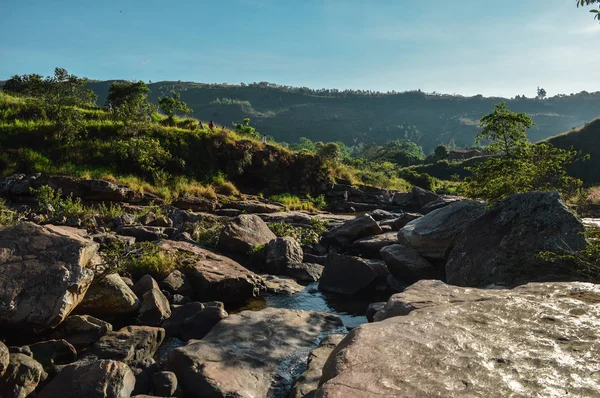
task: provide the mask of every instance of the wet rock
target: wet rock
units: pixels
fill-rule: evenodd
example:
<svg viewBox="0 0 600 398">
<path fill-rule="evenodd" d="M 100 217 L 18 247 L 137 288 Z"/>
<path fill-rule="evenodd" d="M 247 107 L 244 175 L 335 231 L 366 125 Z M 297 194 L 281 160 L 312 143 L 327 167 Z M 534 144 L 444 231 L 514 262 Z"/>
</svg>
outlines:
<svg viewBox="0 0 600 398">
<path fill-rule="evenodd" d="M 218 246 L 219 250 L 225 253 L 247 254 L 254 247 L 267 244 L 276 237 L 268 227 L 265 222 L 255 215 L 242 215 L 237 217 L 228 225 L 224 228 L 220 235 Z"/>
<path fill-rule="evenodd" d="M 358 239 L 348 248 L 348 252 L 352 254 L 358 254 L 370 258 L 380 258 L 379 251 L 386 246 L 392 245 L 398 242 L 397 232 L 387 232 L 379 235 Z"/>
<path fill-rule="evenodd" d="M 471 396 L 515 396 L 532 397 L 569 396 L 578 397 L 597 396 L 600 389 L 600 379 L 588 377 L 598 367 L 597 354 L 598 348 L 596 331 L 600 325 L 598 310 L 600 299 L 600 286 L 583 283 L 533 283 L 510 290 L 482 290 L 450 286 L 434 281 L 420 281 L 405 292 L 396 295 L 409 316 L 397 316 L 355 328 L 335 349 L 325 364 L 320 388 L 315 396 L 322 398 L 342 397 L 347 398 L 382 396 L 394 397 Z"/>
<path fill-rule="evenodd" d="M 409 247 L 399 244 L 395 244 L 382 249 L 380 253 L 390 272 L 395 277 L 409 283 L 413 283 L 419 280 L 436 278 L 439 274 L 434 267 L 415 250 Z"/>
<path fill-rule="evenodd" d="M 292 295 L 301 291 L 304 290 L 304 286 L 297 283 L 294 279 L 287 277 L 264 274 L 266 275 L 261 275 L 267 287 L 267 292 L 271 294 Z"/>
<path fill-rule="evenodd" d="M 179 270 L 175 270 L 166 277 L 161 281 L 159 283 L 160 288 L 168 291 L 173 294 L 179 294 L 183 296 L 192 296 L 194 292 L 191 284 L 185 275 Z"/>
<path fill-rule="evenodd" d="M 169 236 L 165 233 L 165 229 L 161 227 L 145 226 L 121 226 L 116 229 L 116 232 L 121 235 L 135 237 L 137 242 L 145 242 L 150 241 L 150 242 L 166 238 Z"/>
<path fill-rule="evenodd" d="M 57 397 L 64 398 L 118 398 L 129 397 L 134 388 L 136 380 L 132 370 L 125 364 L 121 362 L 110 360 L 100 360 L 92 362 L 78 362 L 71 365 L 67 366 L 43 388 L 36 398 L 53 398 Z"/>
<path fill-rule="evenodd" d="M 322 274 L 324 267 L 323 265 L 311 263 L 296 263 L 294 264 L 290 264 L 285 267 L 285 273 L 289 276 L 297 280 L 307 282 L 313 282 L 319 280 Z"/>
<path fill-rule="evenodd" d="M 119 330 L 108 333 L 99 340 L 86 351 L 84 357 L 95 359 L 111 359 L 121 361 L 131 365 L 146 359 L 151 359 L 164 339 L 165 335 L 165 330 L 161 328 L 145 326 L 128 326 Z"/>
<path fill-rule="evenodd" d="M 72 363 L 77 360 L 77 351 L 71 344 L 66 341 L 61 339 L 62 340 L 52 340 L 35 343 L 28 345 L 31 351 L 34 359 L 44 366 L 45 368 L 51 365 L 59 365 Z"/>
<path fill-rule="evenodd" d="M 485 209 L 485 205 L 481 203 L 468 201 L 459 201 L 442 208 L 434 211 L 409 223 L 398 232 L 398 237 L 399 243 L 413 248 L 425 257 L 436 259 L 446 259 L 453 246 L 457 236 L 466 228 L 468 224 L 482 214 Z"/>
<path fill-rule="evenodd" d="M 283 386 L 275 384 L 275 380 L 285 380 L 285 376 L 280 374 L 282 361 L 288 360 L 290 355 L 311 348 L 319 333 L 333 332 L 343 324 L 338 317 L 329 314 L 281 309 L 268 308 L 261 311 L 244 311 L 221 321 L 204 339 L 190 342 L 187 346 L 174 349 L 169 355 L 168 366 L 176 374 L 183 391 L 193 397 L 233 396 L 240 397 L 265 397 Z"/>
<path fill-rule="evenodd" d="M 188 279 L 194 290 L 194 299 L 201 301 L 209 301 L 214 300 L 228 302 L 242 302 L 249 298 L 258 296 L 267 289 L 260 277 L 229 258 L 214 253 L 210 251 L 185 242 L 165 241 L 159 242 L 159 246 L 165 251 L 175 251 L 183 254 L 187 257 L 188 265 L 182 271 Z"/>
<path fill-rule="evenodd" d="M 85 268 L 95 255 L 98 249 L 97 244 L 61 227 L 49 226 L 39 226 L 29 222 L 26 222 L 0 230 L 0 323 L 21 327 L 29 326 L 41 329 L 54 327 L 64 320 L 83 298 L 93 278 L 93 272 Z"/>
<path fill-rule="evenodd" d="M 363 215 L 347 222 L 329 231 L 323 236 L 322 241 L 325 243 L 337 245 L 344 247 L 358 239 L 364 237 L 377 235 L 383 232 L 375 220 L 369 215 Z"/>
<path fill-rule="evenodd" d="M 77 312 L 81 313 L 101 316 L 104 315 L 127 314 L 135 311 L 139 308 L 140 302 L 134 293 L 125 283 L 118 274 L 109 274 L 100 279 L 96 279 L 89 288 L 83 300 L 77 308 Z"/>
<path fill-rule="evenodd" d="M 3 376 L 8 366 L 9 362 L 9 350 L 7 346 L 2 342 L 0 340 L 0 378 Z"/>
<path fill-rule="evenodd" d="M 171 310 L 169 302 L 163 293 L 159 290 L 158 285 L 145 293 L 142 297 L 142 303 L 137 318 L 136 318 L 139 324 L 153 326 L 158 326 L 165 320 L 171 316 Z"/>
<path fill-rule="evenodd" d="M 111 324 L 88 315 L 72 315 L 59 325 L 52 335 L 52 339 L 64 339 L 78 349 L 84 348 L 94 343 L 113 329 Z"/>
<path fill-rule="evenodd" d="M 313 398 L 322 375 L 322 369 L 327 359 L 337 344 L 341 342 L 346 335 L 341 334 L 330 334 L 323 339 L 317 349 L 310 352 L 307 363 L 307 369 L 295 382 L 290 395 L 290 398 Z"/>
<path fill-rule="evenodd" d="M 266 271 L 271 274 L 278 275 L 283 275 L 288 265 L 302 262 L 303 258 L 303 251 L 299 243 L 295 239 L 288 237 L 279 237 L 269 242 L 265 249 L 265 253 Z"/>
<path fill-rule="evenodd" d="M 336 254 L 329 254 L 327 260 L 327 264 L 324 268 L 323 273 L 319 282 L 319 290 L 326 292 L 344 294 L 355 294 L 365 290 L 371 290 L 382 284 L 386 287 L 389 272 L 383 262 Z"/>
<path fill-rule="evenodd" d="M 0 379 L 0 397 L 5 398 L 24 398 L 28 396 L 35 390 L 39 383 L 45 380 L 47 376 L 41 364 L 30 357 L 19 353 L 10 354 L 8 365 L 4 374 Z"/>
<path fill-rule="evenodd" d="M 534 258 L 540 251 L 565 251 L 578 250 L 587 245 L 582 234 L 584 228 L 580 220 L 568 210 L 557 192 L 531 192 L 523 194 L 512 195 L 479 217 L 464 230 L 458 239 L 446 265 L 447 281 L 452 284 L 464 286 L 483 286 L 496 283 L 510 285 L 531 281 L 540 281 L 567 278 L 575 271 L 563 268 L 561 264 L 544 264 Z"/>
<path fill-rule="evenodd" d="M 175 396 L 178 389 L 178 384 L 176 375 L 172 372 L 167 371 L 164 371 L 153 374 L 153 392 L 156 396 L 160 396 L 169 397 Z"/>
</svg>

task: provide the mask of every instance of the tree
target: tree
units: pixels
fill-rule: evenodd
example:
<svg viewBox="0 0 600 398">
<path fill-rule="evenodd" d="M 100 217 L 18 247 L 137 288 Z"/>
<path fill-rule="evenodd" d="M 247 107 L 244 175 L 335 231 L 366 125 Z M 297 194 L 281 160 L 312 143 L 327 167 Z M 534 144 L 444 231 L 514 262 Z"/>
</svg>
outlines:
<svg viewBox="0 0 600 398">
<path fill-rule="evenodd" d="M 14 75 L 4 83 L 3 91 L 9 92 L 14 95 L 41 96 L 45 89 L 47 83 L 41 75 L 37 74 L 26 74 L 24 75 Z"/>
<path fill-rule="evenodd" d="M 250 118 L 244 118 L 242 122 L 243 123 L 238 123 L 233 125 L 237 133 L 257 139 L 260 139 L 261 137 L 260 133 L 256 132 L 254 127 L 253 127 L 249 125 L 250 121 Z"/>
<path fill-rule="evenodd" d="M 439 145 L 435 148 L 434 153 L 434 158 L 437 162 L 437 160 L 441 160 L 448 159 L 449 153 L 448 147 L 444 145 Z"/>
<path fill-rule="evenodd" d="M 503 102 L 495 105 L 494 112 L 481 118 L 480 123 L 481 132 L 477 135 L 475 140 L 477 144 L 484 142 L 489 142 L 489 152 L 509 156 L 515 149 L 527 143 L 528 141 L 526 133 L 527 129 L 535 125 L 532 119 L 528 117 L 525 113 L 516 114 L 510 111 L 505 102 Z"/>
<path fill-rule="evenodd" d="M 155 108 L 147 101 L 147 97 L 150 90 L 146 84 L 142 81 L 136 82 L 113 82 L 110 87 L 106 103 L 109 108 L 114 114 L 116 119 L 122 121 L 124 126 L 123 130 L 125 134 L 136 134 L 148 124 L 150 120 L 149 116 Z"/>
<path fill-rule="evenodd" d="M 537 99 L 544 100 L 542 99 L 546 98 L 547 94 L 546 90 L 542 88 L 538 87 L 537 90 Z"/>
<path fill-rule="evenodd" d="M 321 146 L 318 151 L 318 155 L 323 161 L 328 162 L 334 163 L 340 160 L 342 153 L 337 143 L 331 142 Z"/>
<path fill-rule="evenodd" d="M 568 176 L 566 166 L 577 160 L 579 155 L 576 151 L 556 148 L 547 143 L 531 144 L 526 135 L 526 130 L 534 123 L 524 114 L 515 114 L 508 109 L 505 104 L 501 103 L 496 105 L 494 112 L 481 119 L 484 130 L 480 136 L 491 141 L 489 147 L 493 149 L 496 155 L 478 163 L 474 166 L 466 169 L 472 172 L 472 176 L 467 178 L 467 196 L 484 199 L 493 204 L 511 194 L 539 190 L 547 191 L 555 189 L 566 195 L 571 195 L 583 185 L 581 181 Z"/>
<path fill-rule="evenodd" d="M 378 150 L 375 161 L 388 161 L 393 162 L 401 166 L 408 166 L 422 162 L 425 158 L 422 148 L 413 142 L 406 140 L 398 140 L 389 142 Z"/>
<path fill-rule="evenodd" d="M 160 108 L 163 112 L 168 117 L 170 121 L 173 121 L 175 114 L 179 112 L 187 115 L 193 112 L 187 105 L 186 103 L 182 101 L 180 97 L 180 93 L 173 92 L 170 96 L 158 97 L 158 103 Z"/>
<path fill-rule="evenodd" d="M 577 0 L 576 3 L 577 3 L 577 7 L 600 3 L 600 0 Z M 597 19 L 600 23 L 600 10 L 596 9 L 589 10 L 591 11 L 589 12 L 594 13 L 594 19 Z"/>
</svg>

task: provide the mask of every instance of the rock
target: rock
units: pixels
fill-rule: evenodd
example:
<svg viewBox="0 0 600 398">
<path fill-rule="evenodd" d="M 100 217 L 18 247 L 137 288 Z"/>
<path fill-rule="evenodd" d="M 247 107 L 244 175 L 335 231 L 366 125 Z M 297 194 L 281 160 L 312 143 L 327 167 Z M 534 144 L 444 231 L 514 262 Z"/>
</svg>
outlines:
<svg viewBox="0 0 600 398">
<path fill-rule="evenodd" d="M 188 279 L 194 290 L 194 299 L 201 301 L 209 301 L 214 300 L 234 303 L 244 301 L 249 298 L 259 296 L 266 288 L 261 278 L 234 261 L 228 258 L 186 242 L 178 242 L 165 240 L 158 243 L 162 250 L 179 252 L 187 256 L 188 265 L 182 271 Z"/>
<path fill-rule="evenodd" d="M 103 336 L 112 331 L 112 325 L 109 323 L 93 317 L 89 315 L 71 315 L 56 328 L 52 335 L 52 339 L 64 339 L 78 349 L 84 348 L 91 345 L 97 341 Z"/>
<path fill-rule="evenodd" d="M 279 223 L 296 224 L 304 224 L 308 225 L 311 223 L 312 217 L 306 213 L 295 211 L 291 211 L 287 212 L 282 212 L 270 213 L 258 214 L 259 217 L 264 221 L 268 223 L 273 222 Z"/>
<path fill-rule="evenodd" d="M 144 294 L 142 298 L 142 303 L 137 318 L 139 324 L 153 326 L 158 326 L 165 320 L 171 316 L 171 310 L 169 302 L 162 292 L 159 290 L 158 285 Z"/>
<path fill-rule="evenodd" d="M 127 226 L 131 226 L 136 224 L 136 219 L 134 215 L 129 213 L 123 213 L 117 217 L 113 220 L 113 224 L 117 227 Z"/>
<path fill-rule="evenodd" d="M 77 361 L 77 351 L 71 344 L 66 341 L 61 339 L 62 340 L 52 340 L 35 343 L 28 345 L 31 351 L 34 359 L 45 367 L 52 365 L 57 365 L 68 364 Z"/>
<path fill-rule="evenodd" d="M 189 210 L 197 212 L 213 212 L 218 208 L 218 203 L 204 198 L 198 197 L 185 197 L 181 198 L 177 198 L 171 203 L 174 207 L 185 210 Z"/>
<path fill-rule="evenodd" d="M 108 246 L 116 244 L 123 243 L 127 246 L 130 246 L 134 244 L 136 240 L 135 237 L 127 236 L 122 236 L 111 233 L 97 233 L 99 234 L 94 234 L 90 236 L 93 241 L 105 246 Z"/>
<path fill-rule="evenodd" d="M 134 285 L 132 289 L 136 296 L 141 299 L 145 293 L 153 289 L 159 289 L 159 285 L 157 283 L 150 274 L 146 274 L 139 279 Z"/>
<path fill-rule="evenodd" d="M 220 251 L 228 253 L 233 253 L 245 255 L 254 247 L 267 244 L 276 237 L 266 224 L 257 215 L 240 215 L 234 219 L 231 223 L 224 228 L 220 235 L 219 240 L 218 247 Z"/>
<path fill-rule="evenodd" d="M 315 396 L 323 398 L 339 397 L 350 398 L 379 396 L 396 397 L 441 397 L 464 396 L 474 397 L 493 396 L 545 397 L 558 396 L 588 397 L 597 396 L 600 389 L 600 379 L 588 377 L 598 366 L 598 350 L 596 332 L 599 326 L 600 286 L 586 283 L 533 283 L 510 290 L 482 290 L 449 286 L 437 281 L 420 281 L 405 292 L 394 296 L 409 316 L 397 316 L 357 327 L 338 345 L 325 364 L 320 388 Z"/>
<path fill-rule="evenodd" d="M 220 208 L 222 209 L 217 209 L 215 212 L 216 215 L 226 217 L 232 217 L 230 218 L 236 217 L 244 213 L 240 210 L 236 209 L 228 209 Z"/>
<path fill-rule="evenodd" d="M 179 294 L 183 296 L 192 296 L 194 293 L 194 291 L 191 284 L 185 275 L 179 270 L 175 270 L 166 277 L 161 281 L 159 283 L 160 288 L 168 291 L 172 294 Z"/>
<path fill-rule="evenodd" d="M 400 243 L 416 250 L 425 257 L 436 259 L 446 259 L 454 244 L 456 237 L 465 229 L 468 224 L 483 213 L 485 209 L 485 205 L 481 203 L 469 201 L 462 201 L 453 203 L 443 208 L 434 211 L 423 217 L 417 219 L 410 222 L 398 232 L 398 239 Z"/>
<path fill-rule="evenodd" d="M 380 258 L 379 251 L 386 246 L 392 245 L 398 242 L 397 232 L 388 232 L 383 234 L 362 238 L 357 240 L 348 248 L 348 252 L 352 254 L 358 254 L 370 258 Z"/>
<path fill-rule="evenodd" d="M 3 377 L 0 378 L 0 397 L 5 398 L 24 398 L 30 395 L 36 388 L 40 382 L 45 380 L 47 376 L 41 364 L 30 357 L 23 354 L 16 353 L 10 355 L 9 362 Z"/>
<path fill-rule="evenodd" d="M 7 346 L 1 341 L 0 342 L 0 378 L 3 376 L 8 366 L 9 362 L 9 350 Z"/>
<path fill-rule="evenodd" d="M 85 352 L 85 357 L 96 359 L 111 359 L 121 361 L 131 365 L 146 359 L 151 359 L 164 339 L 165 335 L 165 330 L 161 328 L 145 326 L 127 326 L 118 331 L 114 331 L 107 334 L 100 339 Z"/>
<path fill-rule="evenodd" d="M 327 264 L 324 268 L 323 273 L 319 282 L 319 290 L 326 292 L 344 294 L 355 294 L 365 290 L 375 289 L 378 284 L 387 284 L 386 280 L 389 273 L 383 262 L 374 260 L 368 260 L 356 257 L 334 254 L 329 254 L 327 260 Z"/>
<path fill-rule="evenodd" d="M 121 362 L 110 360 L 101 360 L 92 362 L 80 362 L 67 366 L 47 384 L 35 398 L 53 398 L 57 397 L 64 398 L 116 398 L 129 397 L 134 388 L 136 380 L 132 370 L 125 364 Z"/>
<path fill-rule="evenodd" d="M 194 244 L 196 244 L 189 232 L 182 232 L 175 234 L 172 238 L 172 240 L 178 241 L 182 241 Z"/>
<path fill-rule="evenodd" d="M 160 216 L 162 217 L 157 217 L 152 221 L 148 224 L 151 226 L 169 228 L 173 227 L 174 223 L 171 219 L 165 216 Z"/>
<path fill-rule="evenodd" d="M 327 260 L 327 256 L 325 255 L 318 255 L 307 253 L 305 251 L 303 258 L 303 262 L 308 263 L 312 263 L 316 264 L 325 265 Z"/>
<path fill-rule="evenodd" d="M 437 201 L 441 199 L 438 195 L 430 191 L 421 188 L 417 186 L 413 186 L 412 192 L 412 196 L 411 201 L 413 206 L 417 209 L 422 208 L 431 202 Z"/>
<path fill-rule="evenodd" d="M 0 324 L 22 327 L 33 327 L 40 329 L 52 328 L 64 320 L 83 298 L 93 278 L 93 271 L 85 268 L 95 255 L 98 249 L 98 244 L 62 228 L 53 226 L 39 226 L 29 222 L 24 222 L 13 226 L 0 230 Z"/>
<path fill-rule="evenodd" d="M 534 259 L 535 255 L 542 251 L 579 250 L 587 244 L 582 234 L 584 228 L 580 220 L 568 210 L 557 192 L 552 192 L 535 192 L 513 195 L 504 200 L 471 223 L 458 238 L 446 265 L 447 280 L 451 284 L 476 287 L 497 283 L 509 285 L 531 281 L 552 280 L 575 270 L 564 270 L 560 264 L 542 264 Z"/>
<path fill-rule="evenodd" d="M 285 370 L 284 361 L 289 361 L 291 355 L 297 355 L 312 347 L 319 334 L 336 331 L 343 323 L 337 316 L 322 313 L 269 308 L 259 311 L 244 311 L 224 319 L 202 340 L 189 342 L 186 346 L 175 349 L 168 355 L 168 368 L 175 373 L 184 392 L 194 397 L 266 397 L 268 392 L 289 388 L 281 383 L 286 381 L 291 384 L 291 375 L 282 374 Z"/>
<path fill-rule="evenodd" d="M 192 302 L 173 309 L 173 314 L 163 325 L 168 336 L 180 338 L 181 340 L 200 339 L 204 337 L 215 325 L 228 316 L 222 303 L 218 302 L 214 303 L 206 303 Z"/>
<path fill-rule="evenodd" d="M 175 396 L 178 388 L 178 384 L 176 375 L 172 372 L 167 371 L 164 371 L 153 374 L 153 391 L 155 395 L 159 396 L 170 397 Z"/>
<path fill-rule="evenodd" d="M 394 214 L 391 213 L 387 211 L 380 209 L 376 209 L 370 213 L 371 217 L 376 221 L 380 221 L 395 218 Z"/>
<path fill-rule="evenodd" d="M 267 292 L 271 294 L 292 295 L 301 291 L 304 290 L 304 286 L 300 285 L 293 279 L 288 277 L 265 274 L 266 275 L 261 275 L 267 287 Z"/>
<path fill-rule="evenodd" d="M 141 394 L 151 394 L 153 387 L 153 379 L 154 369 L 151 367 L 143 368 L 137 368 L 133 367 L 132 371 L 135 376 L 135 387 L 131 394 L 133 396 L 138 396 Z M 141 395 L 144 396 L 150 396 L 148 395 Z"/>
<path fill-rule="evenodd" d="M 118 274 L 109 274 L 100 279 L 96 279 L 91 285 L 84 298 L 77 308 L 77 312 L 94 315 L 106 315 L 127 314 L 135 311 L 140 307 L 140 302 L 134 293 L 125 283 Z"/>
<path fill-rule="evenodd" d="M 82 220 L 78 217 L 70 217 L 66 219 L 65 225 L 71 227 L 81 227 L 82 223 Z"/>
<path fill-rule="evenodd" d="M 379 311 L 383 310 L 386 304 L 386 302 L 377 302 L 369 304 L 369 305 L 366 312 L 366 315 L 368 322 L 374 322 L 375 320 L 375 316 Z"/>
<path fill-rule="evenodd" d="M 33 358 L 33 354 L 30 349 L 29 346 L 9 346 L 8 349 L 10 354 L 17 353 L 25 355 L 29 357 Z"/>
<path fill-rule="evenodd" d="M 395 205 L 403 207 L 409 206 L 411 202 L 413 196 L 411 192 L 398 192 L 393 195 L 392 201 Z"/>
<path fill-rule="evenodd" d="M 326 243 L 338 245 L 345 247 L 356 240 L 363 237 L 377 235 L 383 232 L 375 220 L 369 215 L 363 215 L 347 222 L 329 231 L 323 236 L 322 241 Z"/>
<path fill-rule="evenodd" d="M 303 251 L 299 243 L 295 239 L 288 237 L 279 237 L 269 242 L 265 249 L 266 265 L 266 272 L 276 275 L 280 275 L 285 274 L 285 268 L 291 264 L 301 263 L 303 260 Z"/>
<path fill-rule="evenodd" d="M 409 247 L 399 244 L 395 244 L 382 249 L 380 253 L 390 272 L 393 276 L 409 283 L 413 283 L 419 280 L 436 278 L 439 274 L 434 267 L 415 250 Z"/>
<path fill-rule="evenodd" d="M 393 221 L 393 225 L 394 229 L 398 231 L 399 230 L 403 228 L 407 224 L 412 221 L 422 217 L 423 215 L 419 213 L 415 213 L 405 212 L 399 217 L 394 220 Z"/>
<path fill-rule="evenodd" d="M 307 370 L 295 381 L 289 398 L 312 398 L 318 387 L 318 385 L 322 375 L 322 369 L 327 359 L 337 344 L 341 342 L 346 335 L 341 334 L 330 334 L 325 337 L 318 348 L 312 351 L 311 352 L 308 358 L 307 365 Z"/>
<path fill-rule="evenodd" d="M 177 305 L 181 305 L 186 304 L 192 301 L 190 297 L 186 296 L 183 296 L 179 294 L 176 294 L 172 295 L 169 301 L 172 304 Z"/>
<path fill-rule="evenodd" d="M 149 212 L 139 217 L 138 221 L 143 225 L 149 225 L 156 220 L 157 217 L 156 216 L 154 212 Z"/>
<path fill-rule="evenodd" d="M 258 201 L 248 200 L 243 201 L 232 201 L 224 205 L 224 207 L 229 208 L 240 210 L 247 213 L 276 213 L 281 212 L 286 210 L 285 206 L 279 204 L 267 203 L 263 203 Z"/>
<path fill-rule="evenodd" d="M 455 199 L 441 199 L 434 201 L 430 202 L 421 208 L 419 211 L 422 214 L 427 214 L 434 210 L 444 207 L 458 200 Z"/>
<path fill-rule="evenodd" d="M 135 237 L 137 242 L 155 241 L 161 239 L 169 237 L 164 231 L 165 229 L 161 227 L 145 226 L 121 226 L 116 229 L 116 232 L 121 235 Z"/>
<path fill-rule="evenodd" d="M 307 282 L 312 282 L 316 281 L 321 277 L 324 267 L 323 265 L 311 263 L 297 263 L 291 264 L 285 267 L 285 274 L 297 280 Z"/>
</svg>

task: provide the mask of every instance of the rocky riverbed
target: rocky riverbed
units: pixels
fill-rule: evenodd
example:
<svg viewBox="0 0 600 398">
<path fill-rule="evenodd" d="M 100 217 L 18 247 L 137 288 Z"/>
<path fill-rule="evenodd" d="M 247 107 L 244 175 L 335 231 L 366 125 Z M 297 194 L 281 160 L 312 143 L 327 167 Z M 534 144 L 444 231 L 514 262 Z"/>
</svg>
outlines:
<svg viewBox="0 0 600 398">
<path fill-rule="evenodd" d="M 383 207 L 368 193 L 353 190 L 353 200 L 368 200 L 360 205 L 339 205 L 344 212 L 367 206 L 369 211 L 354 215 L 289 213 L 277 204 L 251 198 L 208 213 L 196 212 L 190 203 L 161 207 L 161 214 L 135 215 L 123 204 L 123 213 L 111 219 L 95 218 L 95 225 L 85 228 L 74 220 L 57 222 L 38 212 L 29 213 L 28 220 L 0 230 L 0 397 L 8 397 L 270 397 L 470 397 L 487 396 L 600 397 L 598 332 L 600 324 L 600 287 L 580 281 L 576 270 L 538 258 L 541 251 L 576 250 L 586 246 L 583 222 L 568 210 L 556 192 L 514 195 L 490 209 L 483 203 L 448 198 L 415 188 L 411 193 L 398 193 Z M 107 242 L 119 242 L 120 247 L 150 248 L 158 260 L 177 259 L 174 267 L 164 274 L 146 265 L 144 273 L 116 268 L 107 274 Z M 328 226 L 316 242 L 303 244 L 290 237 L 277 237 L 266 222 L 276 222 L 310 229 L 315 216 Z M 73 192 L 125 201 L 130 195 L 138 205 L 146 199 L 125 189 L 88 181 L 79 185 L 69 179 Z M 188 232 L 190 224 L 210 219 L 224 220 L 214 249 L 203 246 Z M 26 196 L 25 179 L 0 184 L 4 192 Z M 334 196 L 343 190 L 338 187 L 329 193 Z M 127 257 L 141 252 L 123 251 Z"/>
</svg>

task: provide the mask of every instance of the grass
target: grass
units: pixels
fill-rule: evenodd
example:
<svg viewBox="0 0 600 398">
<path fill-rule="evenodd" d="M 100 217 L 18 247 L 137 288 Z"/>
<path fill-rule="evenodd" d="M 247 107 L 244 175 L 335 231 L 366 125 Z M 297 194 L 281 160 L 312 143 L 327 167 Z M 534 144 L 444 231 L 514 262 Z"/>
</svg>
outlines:
<svg viewBox="0 0 600 398">
<path fill-rule="evenodd" d="M 312 217 L 310 226 L 303 227 L 299 227 L 283 222 L 276 222 L 268 223 L 268 226 L 277 237 L 290 237 L 294 239 L 304 246 L 318 244 L 323 233 L 327 231 L 327 223 L 318 218 Z"/>
<path fill-rule="evenodd" d="M 590 203 L 595 204 L 600 204 L 600 186 L 593 186 L 595 187 L 590 187 L 588 191 L 587 198 L 586 198 Z"/>
<path fill-rule="evenodd" d="M 271 196 L 270 200 L 281 203 L 283 205 L 289 210 L 298 210 L 313 211 L 318 210 L 313 203 L 309 201 L 303 201 L 297 196 L 287 193 L 286 194 L 282 194 Z"/>
</svg>

